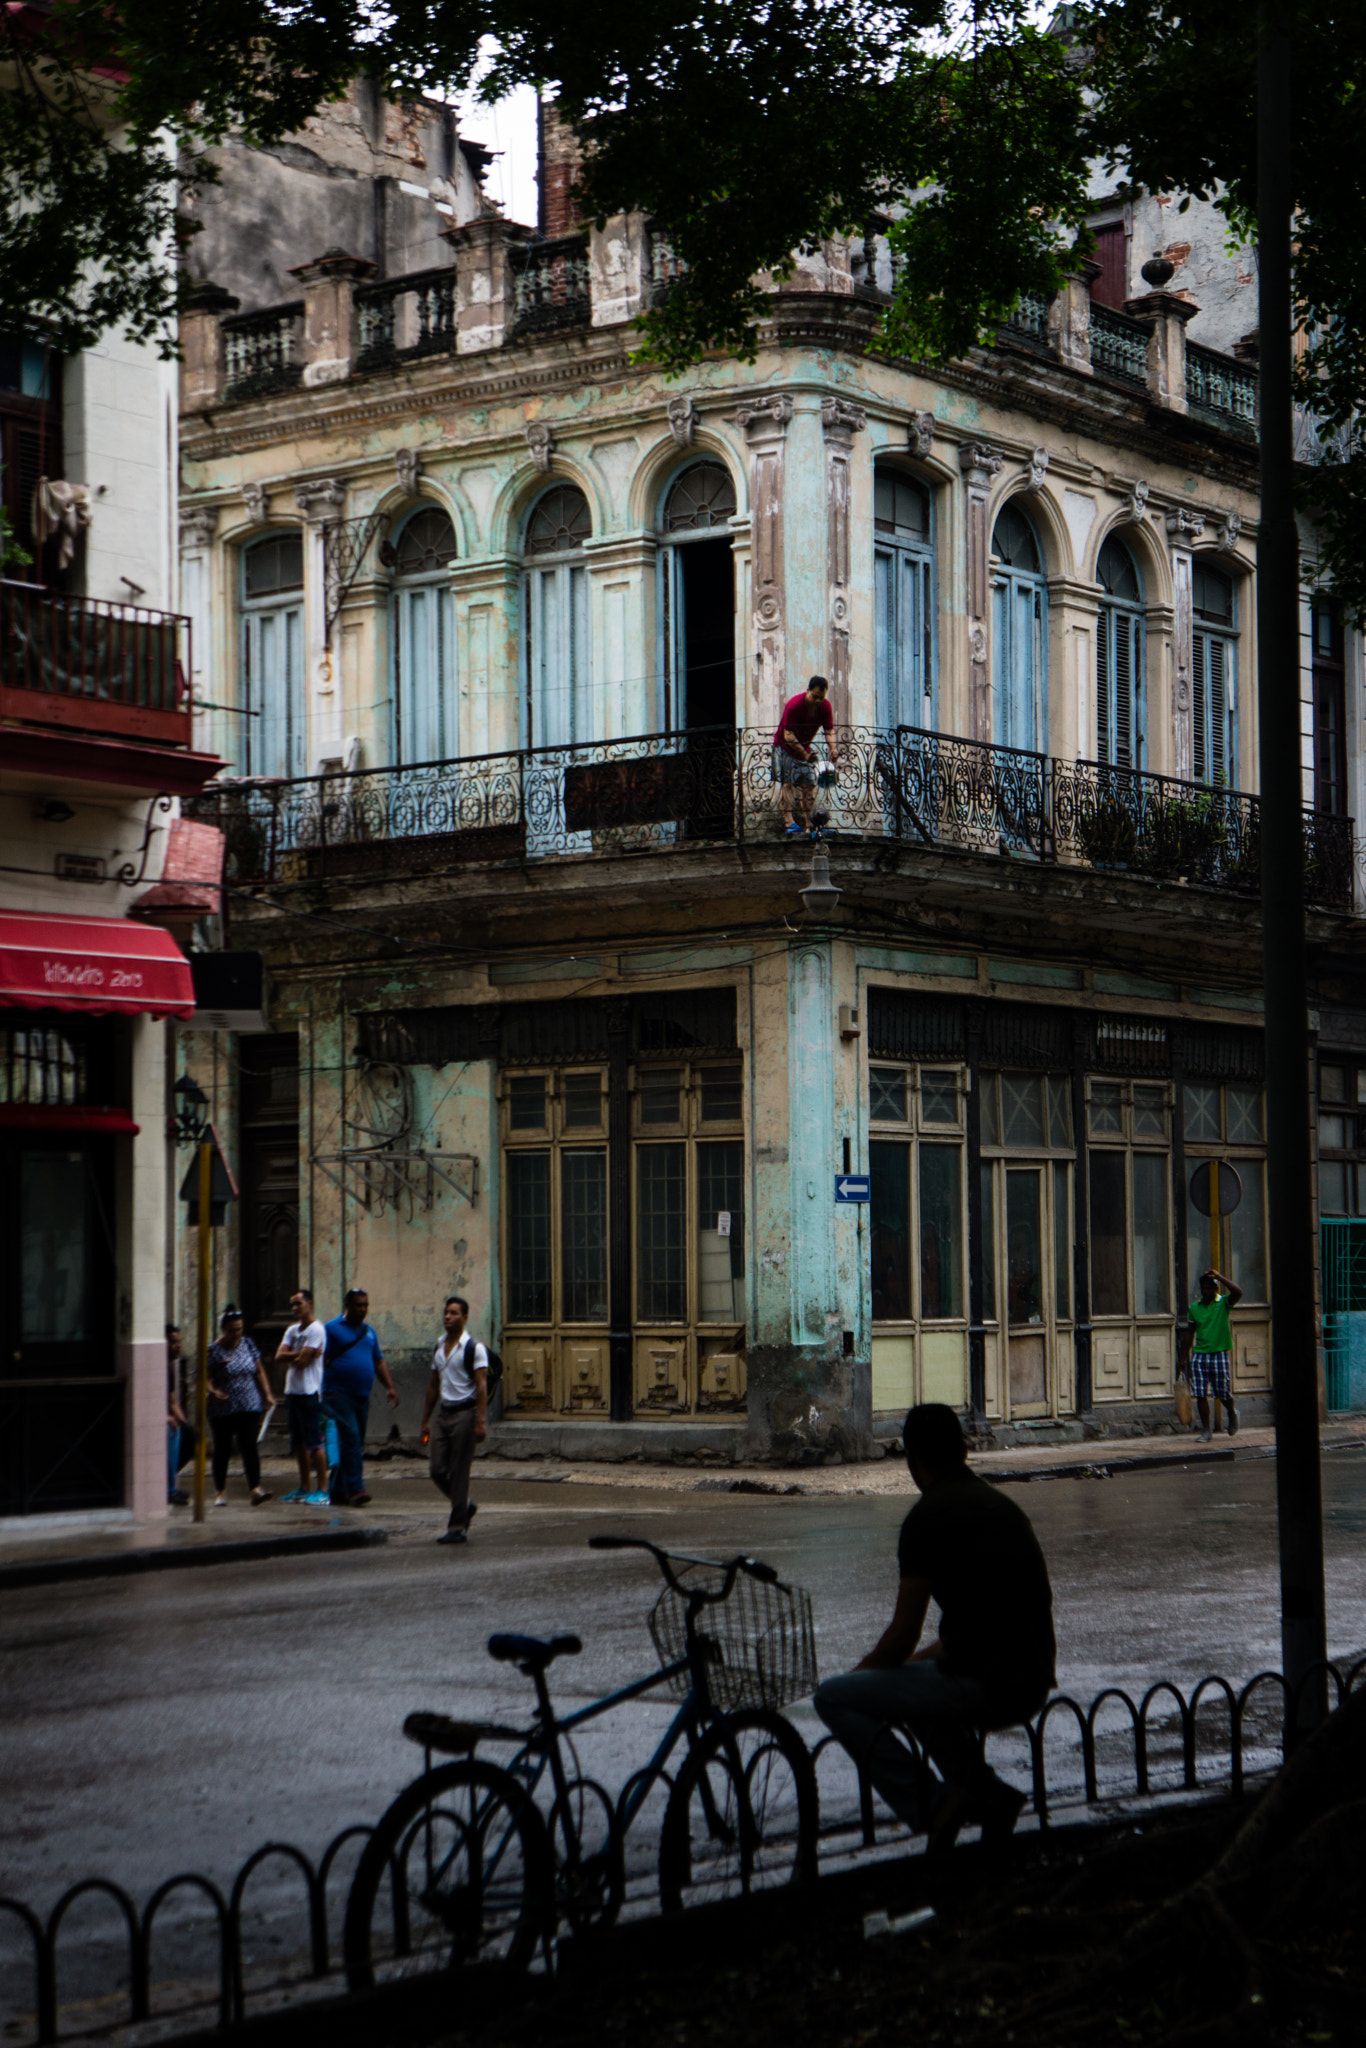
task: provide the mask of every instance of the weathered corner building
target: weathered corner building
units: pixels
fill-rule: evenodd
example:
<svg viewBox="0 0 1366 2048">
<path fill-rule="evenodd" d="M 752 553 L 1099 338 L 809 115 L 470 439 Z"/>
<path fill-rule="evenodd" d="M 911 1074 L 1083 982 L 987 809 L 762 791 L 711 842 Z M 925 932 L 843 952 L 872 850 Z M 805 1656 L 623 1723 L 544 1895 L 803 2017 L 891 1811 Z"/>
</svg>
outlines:
<svg viewBox="0 0 1366 2048">
<path fill-rule="evenodd" d="M 1234 1379 L 1255 1414 L 1269 1390 L 1257 804 L 1255 363 L 1200 344 L 1200 308 L 1136 279 L 1120 203 L 1100 210 L 1110 271 L 1020 312 L 994 347 L 936 373 L 868 353 L 889 270 L 885 242 L 829 245 L 775 295 L 753 366 L 711 359 L 677 384 L 631 362 L 632 320 L 677 274 L 670 247 L 637 218 L 552 237 L 480 213 L 445 234 L 445 265 L 395 276 L 301 245 L 302 302 L 191 317 L 182 437 L 185 589 L 192 597 L 204 743 L 233 763 L 200 810 L 228 834 L 230 944 L 266 956 L 273 1032 L 194 1044 L 245 1184 L 221 1279 L 272 1334 L 299 1273 L 331 1313 L 345 1283 L 366 1284 L 413 1423 L 444 1294 L 462 1290 L 507 1361 L 502 1442 L 603 1454 L 862 1456 L 917 1397 L 950 1400 L 996 1430 L 1160 1426 L 1170 1414 L 1178 1315 L 1211 1244 L 1187 1191 L 1196 1164 L 1216 1158 L 1242 1186 L 1220 1255 L 1243 1285 Z M 1356 1100 L 1355 1046 L 1366 1054 L 1352 817 L 1361 811 L 1360 650 L 1325 590 L 1305 602 L 1303 687 L 1314 1010 L 1334 1088 Z M 781 701 L 814 671 L 829 676 L 839 730 L 828 891 L 812 889 L 812 849 L 782 840 L 769 746 Z M 1341 1187 L 1356 1168 L 1344 1103 Z M 1238 296 L 1218 295 L 1222 340 Z"/>
</svg>

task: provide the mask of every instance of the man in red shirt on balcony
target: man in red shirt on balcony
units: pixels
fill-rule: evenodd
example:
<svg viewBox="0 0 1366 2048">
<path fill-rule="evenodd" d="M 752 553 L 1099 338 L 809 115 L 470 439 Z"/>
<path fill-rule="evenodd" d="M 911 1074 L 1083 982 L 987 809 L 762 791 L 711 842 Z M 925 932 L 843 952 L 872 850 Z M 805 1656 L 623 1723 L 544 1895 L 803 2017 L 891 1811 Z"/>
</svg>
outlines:
<svg viewBox="0 0 1366 2048">
<path fill-rule="evenodd" d="M 783 709 L 773 741 L 773 770 L 779 786 L 779 801 L 788 838 L 810 834 L 817 784 L 817 769 L 813 741 L 820 730 L 826 732 L 831 763 L 836 762 L 833 713 L 828 700 L 828 683 L 824 676 L 812 675 L 804 692 L 789 698 Z M 805 822 L 797 823 L 793 816 L 794 794 Z"/>
</svg>

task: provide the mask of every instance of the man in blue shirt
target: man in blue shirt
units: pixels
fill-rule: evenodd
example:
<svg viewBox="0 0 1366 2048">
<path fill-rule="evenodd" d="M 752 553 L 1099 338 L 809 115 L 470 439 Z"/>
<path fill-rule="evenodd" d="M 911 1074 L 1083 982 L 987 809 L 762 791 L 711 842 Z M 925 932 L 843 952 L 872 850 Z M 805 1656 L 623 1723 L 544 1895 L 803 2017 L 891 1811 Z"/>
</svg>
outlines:
<svg viewBox="0 0 1366 2048">
<path fill-rule="evenodd" d="M 343 1314 L 325 1325 L 323 1407 L 336 1426 L 339 1443 L 339 1464 L 332 1476 L 332 1502 L 359 1507 L 371 1501 L 364 1484 L 363 1447 L 371 1392 L 377 1375 L 383 1383 L 390 1408 L 398 1406 L 400 1398 L 382 1353 L 376 1333 L 367 1322 L 368 1296 L 364 1289 L 353 1288 L 345 1294 Z"/>
</svg>

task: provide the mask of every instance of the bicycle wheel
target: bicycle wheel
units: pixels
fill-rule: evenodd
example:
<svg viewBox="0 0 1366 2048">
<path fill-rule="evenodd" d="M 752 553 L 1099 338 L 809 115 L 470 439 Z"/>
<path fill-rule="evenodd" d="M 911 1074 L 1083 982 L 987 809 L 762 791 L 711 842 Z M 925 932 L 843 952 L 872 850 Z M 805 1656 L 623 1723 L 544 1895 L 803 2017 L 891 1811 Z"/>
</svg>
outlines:
<svg viewBox="0 0 1366 2048">
<path fill-rule="evenodd" d="M 556 1799 L 551 1810 L 548 1826 L 555 1863 L 555 1893 L 558 1916 L 577 1934 L 604 1930 L 616 1921 L 623 1901 L 625 1884 L 623 1840 L 615 1808 L 606 1791 L 594 1781 L 577 1778 L 568 1783 L 566 1800 Z"/>
<path fill-rule="evenodd" d="M 747 1894 L 754 1889 L 809 1881 L 817 1871 L 818 1795 L 812 1758 L 797 1731 L 779 1713 L 757 1709 L 736 1713 L 708 1728 L 680 1771 L 665 1812 L 660 1851 L 661 1904 L 665 1912 Z"/>
<path fill-rule="evenodd" d="M 553 1922 L 553 1875 L 546 1825 L 521 1784 L 507 1772 L 472 1758 L 437 1767 L 404 1789 L 381 1818 L 358 1863 L 347 1905 L 344 1934 L 344 1958 L 350 1990 L 489 1961 L 525 1969 Z"/>
</svg>

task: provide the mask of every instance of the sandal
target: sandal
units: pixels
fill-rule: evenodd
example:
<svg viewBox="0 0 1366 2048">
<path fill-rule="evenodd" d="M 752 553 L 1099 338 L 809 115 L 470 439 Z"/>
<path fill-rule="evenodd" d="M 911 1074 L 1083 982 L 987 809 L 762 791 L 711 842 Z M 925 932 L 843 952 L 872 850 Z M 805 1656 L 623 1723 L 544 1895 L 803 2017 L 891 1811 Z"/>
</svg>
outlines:
<svg viewBox="0 0 1366 2048">
<path fill-rule="evenodd" d="M 271 1492 L 262 1488 L 254 1489 L 251 1495 L 251 1502 L 253 1506 L 262 1504 L 273 1497 Z"/>
</svg>

